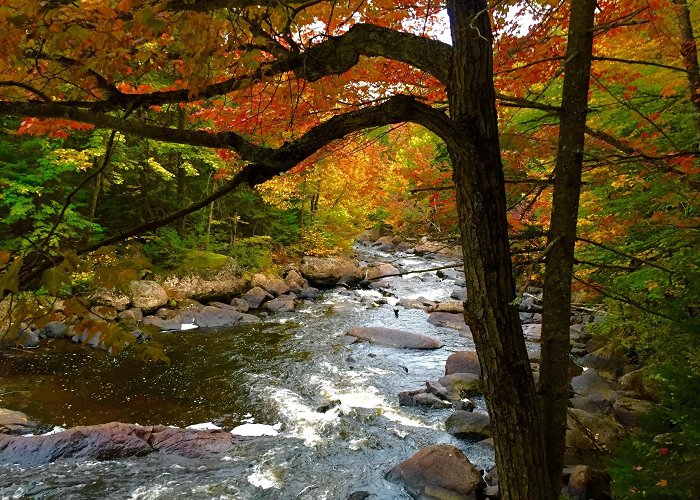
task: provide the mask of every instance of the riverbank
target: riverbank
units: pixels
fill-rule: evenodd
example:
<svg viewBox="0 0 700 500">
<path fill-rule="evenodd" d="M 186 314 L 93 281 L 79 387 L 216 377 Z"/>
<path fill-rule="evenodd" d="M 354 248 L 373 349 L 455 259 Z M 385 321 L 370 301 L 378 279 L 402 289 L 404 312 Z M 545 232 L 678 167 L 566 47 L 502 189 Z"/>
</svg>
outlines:
<svg viewBox="0 0 700 500">
<path fill-rule="evenodd" d="M 402 484 L 424 489 L 402 473 L 389 474 L 398 484 L 384 478 L 399 462 L 434 444 L 455 445 L 478 469 L 489 471 L 494 467 L 483 400 L 476 392 L 441 391 L 443 376 L 477 372 L 469 333 L 461 321 L 459 307 L 465 289 L 459 271 L 444 270 L 385 277 L 362 289 L 333 288 L 321 291 L 315 300 L 298 301 L 296 309 L 255 316 L 260 321 L 217 328 L 155 332 L 154 340 L 165 344 L 171 365 L 141 364 L 122 356 L 113 358 L 55 339 L 36 350 L 17 352 L 0 370 L 3 383 L 2 405 L 20 409 L 45 424 L 100 424 L 113 420 L 184 427 L 209 421 L 231 440 L 229 430 L 248 422 L 279 427 L 274 446 L 251 444 L 219 457 L 194 458 L 173 453 L 150 453 L 142 458 L 126 457 L 101 463 L 75 457 L 44 464 L 9 466 L 18 484 L 32 495 L 37 493 L 37 470 L 61 491 L 77 488 L 76 483 L 57 476 L 73 470 L 87 486 L 98 480 L 96 471 L 127 497 L 147 488 L 139 498 L 167 497 L 180 489 L 197 498 L 196 490 L 215 491 L 213 479 L 232 474 L 223 484 L 222 494 L 258 498 L 343 498 L 361 491 L 373 496 L 356 498 L 405 498 Z M 597 465 L 608 444 L 608 434 L 595 428 L 617 422 L 625 408 L 617 403 L 629 386 L 620 386 L 599 363 L 574 379 L 576 428 L 572 428 L 569 455 L 574 488 L 586 476 L 585 488 L 593 488 L 599 476 L 581 465 Z M 377 244 L 361 248 L 367 267 L 412 271 L 447 266 L 453 259 L 429 253 L 421 257 Z M 403 349 L 371 342 L 350 342 L 346 336 L 354 327 L 380 327 L 426 335 L 444 346 L 430 350 Z M 520 303 L 530 356 L 535 370 L 539 357 L 538 338 L 539 298 L 535 290 Z M 596 363 L 603 356 L 586 354 L 595 347 L 586 326 L 596 315 L 582 311 L 572 319 L 573 354 L 590 356 L 584 363 Z M 200 479 L 186 472 L 180 478 L 170 478 L 173 462 L 189 470 L 206 467 Z M 125 464 L 139 470 L 149 465 L 143 479 L 124 472 Z M 17 492 L 15 484 L 0 484 L 2 494 Z M 493 497 L 496 473 L 485 474 Z M 631 369 L 615 360 L 615 375 Z M 398 398 L 404 392 L 414 392 L 410 400 Z M 434 486 L 445 480 L 431 473 Z M 479 481 L 474 487 L 480 491 L 488 485 Z M 463 418 L 467 412 L 477 416 L 473 421 Z M 465 401 L 471 396 L 472 412 Z M 481 435 L 472 427 L 479 423 Z M 62 353 L 57 345 L 70 348 Z"/>
</svg>

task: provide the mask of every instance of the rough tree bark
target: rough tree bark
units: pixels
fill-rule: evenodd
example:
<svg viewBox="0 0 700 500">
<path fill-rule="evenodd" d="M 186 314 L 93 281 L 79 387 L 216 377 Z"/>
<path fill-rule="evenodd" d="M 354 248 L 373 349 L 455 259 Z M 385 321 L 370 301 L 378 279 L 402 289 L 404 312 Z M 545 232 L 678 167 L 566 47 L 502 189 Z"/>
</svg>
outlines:
<svg viewBox="0 0 700 500">
<path fill-rule="evenodd" d="M 698 62 L 698 56 L 697 45 L 690 16 L 690 10 L 686 0 L 672 0 L 676 7 L 676 12 L 681 40 L 681 54 L 683 58 L 685 67 L 687 71 L 690 95 L 690 99 L 694 109 L 694 121 L 696 129 L 697 140 L 696 144 L 700 146 L 700 66 Z"/>
<path fill-rule="evenodd" d="M 561 489 L 567 414 L 568 387 L 570 382 L 569 371 L 571 290 L 581 178 L 592 52 L 594 13 L 597 0 L 578 0 L 571 3 L 568 43 L 560 118 L 559 142 L 554 172 L 553 207 L 547 246 L 548 250 L 544 281 L 542 340 L 539 386 L 545 423 L 545 440 L 547 451 L 547 468 L 550 480 L 557 491 Z"/>
<path fill-rule="evenodd" d="M 486 399 L 492 423 L 501 498 L 546 500 L 557 496 L 550 486 L 546 472 L 542 422 L 537 396 L 520 324 L 508 242 L 504 175 L 501 162 L 493 79 L 490 21 L 484 0 L 452 0 L 447 3 L 451 24 L 454 52 L 451 80 L 448 89 L 451 116 L 461 137 L 448 147 L 452 162 L 464 258 L 468 300 L 465 304 L 465 319 L 472 331 L 487 388 Z"/>
</svg>

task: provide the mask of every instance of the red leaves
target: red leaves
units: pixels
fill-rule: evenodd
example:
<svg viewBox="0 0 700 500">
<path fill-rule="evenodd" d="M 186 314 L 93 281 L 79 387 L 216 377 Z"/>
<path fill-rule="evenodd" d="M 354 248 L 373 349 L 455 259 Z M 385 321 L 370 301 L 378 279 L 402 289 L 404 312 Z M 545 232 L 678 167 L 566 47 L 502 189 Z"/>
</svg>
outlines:
<svg viewBox="0 0 700 500">
<path fill-rule="evenodd" d="M 94 125 L 82 123 L 70 120 L 60 119 L 49 119 L 25 118 L 21 123 L 17 131 L 17 135 L 47 136 L 53 138 L 67 139 L 71 131 L 78 130 L 84 131 L 94 129 Z"/>
</svg>

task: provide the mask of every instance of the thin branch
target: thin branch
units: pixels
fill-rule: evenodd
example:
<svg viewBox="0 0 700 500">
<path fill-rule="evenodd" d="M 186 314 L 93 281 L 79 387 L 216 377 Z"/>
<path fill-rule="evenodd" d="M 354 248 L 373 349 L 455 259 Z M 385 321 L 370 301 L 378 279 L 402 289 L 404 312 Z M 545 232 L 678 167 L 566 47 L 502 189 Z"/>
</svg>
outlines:
<svg viewBox="0 0 700 500">
<path fill-rule="evenodd" d="M 616 249 L 600 243 L 594 241 L 586 238 L 577 237 L 577 241 L 579 241 L 593 245 L 618 255 L 627 258 L 631 259 L 633 261 L 642 263 L 658 269 L 671 274 L 675 274 L 675 272 L 648 260 L 637 257 L 633 255 L 627 254 Z"/>
<path fill-rule="evenodd" d="M 666 319 L 671 321 L 676 322 L 674 318 L 654 310 L 650 309 L 636 301 L 618 293 L 595 284 L 586 281 L 573 274 L 572 278 L 584 285 L 594 290 L 604 296 L 613 300 L 625 303 L 649 314 Z"/>
<path fill-rule="evenodd" d="M 652 66 L 681 72 L 688 73 L 688 70 L 683 68 L 664 64 L 658 63 L 651 61 L 646 61 L 626 59 L 620 58 L 600 56 L 593 56 L 593 61 L 601 61 L 618 62 L 626 64 Z"/>
</svg>

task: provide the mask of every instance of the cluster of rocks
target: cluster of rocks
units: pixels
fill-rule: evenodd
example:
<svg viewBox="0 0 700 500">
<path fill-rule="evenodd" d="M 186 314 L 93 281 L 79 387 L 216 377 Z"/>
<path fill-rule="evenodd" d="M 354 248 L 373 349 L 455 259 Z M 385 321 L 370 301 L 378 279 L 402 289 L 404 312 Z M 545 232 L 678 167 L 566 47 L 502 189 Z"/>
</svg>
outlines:
<svg viewBox="0 0 700 500">
<path fill-rule="evenodd" d="M 565 458 L 567 466 L 563 474 L 564 494 L 572 498 L 608 498 L 609 478 L 599 467 L 613 445 L 639 425 L 641 416 L 651 410 L 660 399 L 659 386 L 626 358 L 621 350 L 592 337 L 590 324 L 601 319 L 601 313 L 580 308 L 575 310 L 571 318 L 570 339 L 572 360 L 570 372 L 572 379 L 567 425 Z M 427 381 L 424 388 L 399 393 L 399 403 L 405 405 L 454 410 L 445 421 L 446 431 L 456 437 L 492 445 L 490 419 L 487 413 L 474 411 L 474 406 L 468 398 L 481 394 L 481 368 L 475 352 L 465 351 L 451 354 L 446 362 L 445 376 L 435 381 Z M 498 470 L 491 470 L 465 494 L 462 485 L 457 486 L 452 481 L 450 473 L 443 473 L 458 455 L 450 447 L 438 446 L 423 450 L 390 472 L 389 477 L 402 480 L 409 491 L 424 498 L 453 498 L 447 494 L 437 494 L 446 489 L 455 498 L 498 498 Z M 403 307 L 422 309 L 429 313 L 428 321 L 436 325 L 456 329 L 464 336 L 471 336 L 462 314 L 466 296 L 458 296 L 458 287 L 450 301 L 436 302 L 423 298 L 398 300 Z M 539 374 L 542 303 L 541 290 L 531 290 L 521 296 L 519 308 L 532 369 L 537 382 Z M 443 277 L 454 280 L 459 285 L 460 272 L 456 271 L 443 272 Z M 461 464 L 463 477 L 469 477 L 470 465 Z M 423 469 L 420 475 L 409 471 Z M 435 468 L 435 475 L 425 472 Z"/>
<path fill-rule="evenodd" d="M 298 266 L 289 266 L 281 277 L 256 274 L 247 282 L 230 271 L 224 275 L 221 270 L 213 277 L 208 278 L 196 275 L 170 276 L 156 280 L 139 280 L 131 282 L 126 292 L 103 289 L 81 299 L 88 309 L 85 314 L 79 315 L 65 307 L 63 301 L 57 300 L 53 306 L 53 316 L 57 319 L 38 329 L 27 324 L 17 341 L 19 345 L 29 348 L 38 347 L 42 339 L 67 337 L 76 342 L 83 342 L 97 348 L 109 348 L 103 333 L 83 320 L 115 322 L 129 329 L 138 343 L 148 337 L 144 332 L 151 328 L 163 330 L 178 330 L 200 327 L 208 328 L 256 322 L 260 321 L 258 314 L 292 312 L 300 301 L 315 299 L 320 293 L 319 289 L 341 285 L 353 285 L 398 273 L 399 269 L 389 264 L 360 265 L 357 260 L 347 257 L 308 257 L 303 259 Z"/>
<path fill-rule="evenodd" d="M 462 254 L 461 246 L 455 242 L 439 242 L 430 240 L 426 237 L 422 237 L 418 240 L 409 239 L 405 239 L 399 236 L 383 234 L 381 231 L 369 230 L 361 234 L 357 239 L 358 242 L 369 245 L 380 251 L 389 252 L 393 252 L 400 251 L 409 254 L 413 254 L 425 256 L 435 255 L 439 255 L 457 258 L 461 258 Z"/>
</svg>

